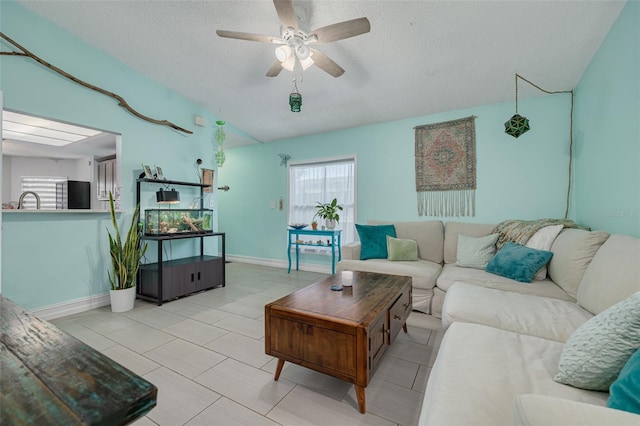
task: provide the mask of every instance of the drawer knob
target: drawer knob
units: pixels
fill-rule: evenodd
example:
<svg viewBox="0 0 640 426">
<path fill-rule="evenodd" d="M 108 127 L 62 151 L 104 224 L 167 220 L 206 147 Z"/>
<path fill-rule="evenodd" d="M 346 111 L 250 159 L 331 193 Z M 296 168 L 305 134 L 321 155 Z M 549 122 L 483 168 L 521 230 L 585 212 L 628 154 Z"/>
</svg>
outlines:
<svg viewBox="0 0 640 426">
<path fill-rule="evenodd" d="M 393 318 L 399 320 L 403 319 L 402 318 L 400 315 L 394 314 Z"/>
<path fill-rule="evenodd" d="M 403 303 L 403 306 L 406 310 L 409 306 L 409 303 L 405 303 L 404 305 Z"/>
</svg>

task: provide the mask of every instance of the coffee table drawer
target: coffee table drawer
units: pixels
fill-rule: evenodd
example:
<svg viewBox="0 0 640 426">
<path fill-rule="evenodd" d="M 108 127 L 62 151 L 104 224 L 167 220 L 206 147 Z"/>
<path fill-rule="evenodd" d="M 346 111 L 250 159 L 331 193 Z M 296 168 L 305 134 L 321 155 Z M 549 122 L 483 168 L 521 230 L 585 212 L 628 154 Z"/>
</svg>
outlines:
<svg viewBox="0 0 640 426">
<path fill-rule="evenodd" d="M 405 287 L 402 293 L 398 299 L 389 310 L 390 341 L 393 341 L 405 323 L 412 309 L 411 294 L 411 287 Z"/>
</svg>

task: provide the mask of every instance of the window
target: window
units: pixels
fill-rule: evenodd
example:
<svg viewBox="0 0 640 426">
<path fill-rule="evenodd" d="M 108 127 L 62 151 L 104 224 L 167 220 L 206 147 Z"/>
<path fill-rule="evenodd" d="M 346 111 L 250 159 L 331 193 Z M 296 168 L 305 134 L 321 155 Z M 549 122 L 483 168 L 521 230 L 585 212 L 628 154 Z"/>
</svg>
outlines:
<svg viewBox="0 0 640 426">
<path fill-rule="evenodd" d="M 40 205 L 41 210 L 56 210 L 56 184 L 66 182 L 68 178 L 64 177 L 48 177 L 26 176 L 21 176 L 21 192 L 31 191 L 37 193 L 40 198 Z M 23 200 L 23 204 L 22 208 L 36 210 L 36 198 L 31 194 L 27 194 Z"/>
<path fill-rule="evenodd" d="M 356 215 L 356 157 L 351 157 L 338 158 L 296 163 L 292 162 L 289 167 L 289 223 L 311 223 L 316 212 L 315 206 L 318 202 L 329 203 L 336 197 L 339 204 L 343 206 L 343 211 L 339 212 L 340 218 L 338 228 L 342 229 L 342 244 L 355 241 L 355 231 L 354 222 Z M 320 227 L 324 225 L 323 220 L 317 218 Z"/>
</svg>

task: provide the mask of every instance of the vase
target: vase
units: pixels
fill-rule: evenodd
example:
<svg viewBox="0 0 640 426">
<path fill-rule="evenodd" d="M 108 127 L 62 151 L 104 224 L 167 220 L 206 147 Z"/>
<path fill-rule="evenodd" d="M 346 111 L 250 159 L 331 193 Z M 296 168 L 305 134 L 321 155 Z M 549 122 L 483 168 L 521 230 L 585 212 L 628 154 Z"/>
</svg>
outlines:
<svg viewBox="0 0 640 426">
<path fill-rule="evenodd" d="M 336 226 L 336 222 L 337 221 L 333 220 L 326 219 L 326 228 L 330 230 L 333 230 Z"/>
<path fill-rule="evenodd" d="M 125 312 L 133 309 L 136 296 L 136 287 L 134 286 L 126 289 L 110 290 L 111 309 L 113 313 Z"/>
</svg>

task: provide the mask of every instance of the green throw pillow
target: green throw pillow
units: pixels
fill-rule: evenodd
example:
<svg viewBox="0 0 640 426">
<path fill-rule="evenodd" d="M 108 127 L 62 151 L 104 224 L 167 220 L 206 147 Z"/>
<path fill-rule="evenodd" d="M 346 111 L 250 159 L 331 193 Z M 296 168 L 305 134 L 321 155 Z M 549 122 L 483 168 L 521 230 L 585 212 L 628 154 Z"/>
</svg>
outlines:
<svg viewBox="0 0 640 426">
<path fill-rule="evenodd" d="M 583 389 L 601 391 L 607 391 L 618 376 L 624 365 L 631 356 L 640 346 L 640 291 L 636 293 L 626 299 L 614 305 L 592 318 L 576 329 L 567 341 L 562 351 L 559 364 L 559 371 L 554 378 L 555 381 Z"/>
<path fill-rule="evenodd" d="M 481 237 L 473 237 L 460 234 L 458 238 L 456 261 L 457 266 L 481 269 L 485 269 L 489 261 L 493 258 L 496 253 L 496 244 L 499 234 L 492 234 Z"/>
<path fill-rule="evenodd" d="M 394 238 L 388 235 L 387 237 L 387 242 L 388 260 L 393 261 L 417 261 L 418 259 L 417 241 L 410 239 L 402 239 Z"/>
<path fill-rule="evenodd" d="M 545 265 L 551 260 L 553 253 L 549 251 L 538 250 L 519 245 L 512 242 L 507 242 L 488 263 L 485 270 L 491 273 L 513 279 L 520 282 L 530 283 L 534 277 L 537 271 Z"/>
<path fill-rule="evenodd" d="M 625 364 L 617 379 L 610 387 L 610 396 L 607 402 L 607 407 L 630 412 L 640 414 L 640 349 L 638 349 Z"/>
<path fill-rule="evenodd" d="M 387 259 L 388 255 L 387 248 L 387 243 L 386 239 L 387 235 L 396 238 L 395 225 L 363 225 L 355 224 L 361 244 L 360 260 L 374 259 L 376 258 Z"/>
</svg>

